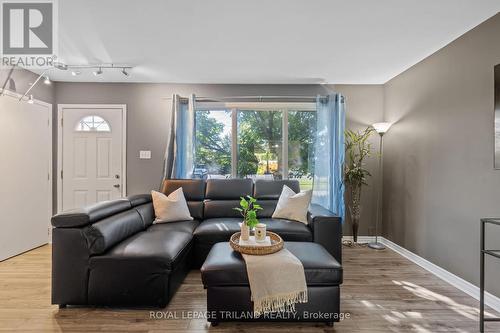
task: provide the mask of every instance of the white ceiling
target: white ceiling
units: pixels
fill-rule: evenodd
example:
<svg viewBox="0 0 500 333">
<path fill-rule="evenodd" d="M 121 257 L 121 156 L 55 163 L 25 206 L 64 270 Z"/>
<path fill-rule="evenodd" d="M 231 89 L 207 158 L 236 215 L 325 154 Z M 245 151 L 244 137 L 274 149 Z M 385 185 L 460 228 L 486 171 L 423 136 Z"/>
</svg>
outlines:
<svg viewBox="0 0 500 333">
<path fill-rule="evenodd" d="M 148 0 L 59 0 L 59 58 L 69 64 L 110 63 L 127 63 L 135 66 L 128 79 L 118 71 L 105 71 L 101 77 L 96 78 L 88 71 L 77 77 L 72 77 L 70 72 L 54 70 L 50 74 L 53 80 L 65 81 L 212 83 L 315 83 L 378 84 L 383 83 L 433 53 L 461 35 L 500 11 L 500 0 L 323 0 L 186 0 L 182 1 Z"/>
</svg>

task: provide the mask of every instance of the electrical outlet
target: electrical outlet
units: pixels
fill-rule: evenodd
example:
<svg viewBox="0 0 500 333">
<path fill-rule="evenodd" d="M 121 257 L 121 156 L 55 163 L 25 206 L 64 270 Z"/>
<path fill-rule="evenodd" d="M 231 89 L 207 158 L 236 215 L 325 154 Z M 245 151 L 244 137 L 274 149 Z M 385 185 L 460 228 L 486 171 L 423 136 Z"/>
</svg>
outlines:
<svg viewBox="0 0 500 333">
<path fill-rule="evenodd" d="M 139 159 L 151 159 L 151 151 L 147 150 L 141 150 L 139 153 Z"/>
</svg>

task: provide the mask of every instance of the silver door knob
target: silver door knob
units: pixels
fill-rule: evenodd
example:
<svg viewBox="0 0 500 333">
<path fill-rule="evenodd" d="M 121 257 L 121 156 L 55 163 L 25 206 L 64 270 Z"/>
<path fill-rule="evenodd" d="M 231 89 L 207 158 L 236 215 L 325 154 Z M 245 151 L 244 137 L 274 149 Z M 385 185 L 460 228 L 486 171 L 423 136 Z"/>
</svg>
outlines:
<svg viewBox="0 0 500 333">
<path fill-rule="evenodd" d="M 114 184 L 113 187 L 118 188 L 120 187 L 120 184 Z"/>
</svg>

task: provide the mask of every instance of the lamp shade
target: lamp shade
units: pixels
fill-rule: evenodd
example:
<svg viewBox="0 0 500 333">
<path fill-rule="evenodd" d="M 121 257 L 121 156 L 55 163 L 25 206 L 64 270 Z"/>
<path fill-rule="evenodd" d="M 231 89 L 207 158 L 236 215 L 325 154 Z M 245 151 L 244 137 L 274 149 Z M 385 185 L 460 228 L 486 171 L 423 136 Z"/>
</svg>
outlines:
<svg viewBox="0 0 500 333">
<path fill-rule="evenodd" d="M 379 123 L 375 123 L 372 125 L 376 132 L 380 134 L 382 134 L 386 133 L 389 129 L 391 127 L 392 123 L 385 122 L 381 122 Z"/>
</svg>

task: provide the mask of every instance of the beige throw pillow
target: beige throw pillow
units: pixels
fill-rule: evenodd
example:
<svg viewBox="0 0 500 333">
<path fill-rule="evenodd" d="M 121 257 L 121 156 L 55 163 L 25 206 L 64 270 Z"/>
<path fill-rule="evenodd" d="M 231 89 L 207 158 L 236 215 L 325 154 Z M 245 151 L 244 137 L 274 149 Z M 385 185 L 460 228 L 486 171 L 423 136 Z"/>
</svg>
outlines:
<svg viewBox="0 0 500 333">
<path fill-rule="evenodd" d="M 299 193 L 295 193 L 292 189 L 285 185 L 284 184 L 283 189 L 274 212 L 271 218 L 277 218 L 288 219 L 298 221 L 307 224 L 307 214 L 309 206 L 311 201 L 312 195 L 312 190 L 304 191 Z"/>
<path fill-rule="evenodd" d="M 152 199 L 156 218 L 154 224 L 180 221 L 193 220 L 190 214 L 189 210 L 182 188 L 178 188 L 178 189 L 171 193 L 167 196 L 160 192 L 155 191 L 151 191 Z"/>
</svg>

